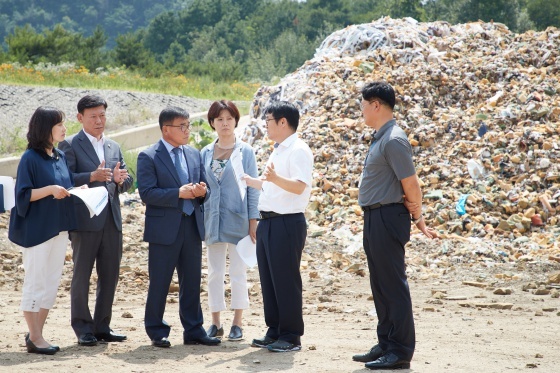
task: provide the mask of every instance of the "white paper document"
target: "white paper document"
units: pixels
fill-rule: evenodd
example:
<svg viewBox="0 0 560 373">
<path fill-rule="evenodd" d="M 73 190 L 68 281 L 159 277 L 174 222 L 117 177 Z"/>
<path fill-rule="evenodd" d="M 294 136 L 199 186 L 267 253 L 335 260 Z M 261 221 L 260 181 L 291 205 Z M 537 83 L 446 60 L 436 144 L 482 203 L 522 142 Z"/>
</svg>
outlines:
<svg viewBox="0 0 560 373">
<path fill-rule="evenodd" d="M 107 204 L 108 202 L 108 190 L 104 187 L 95 187 L 86 189 L 74 188 L 70 190 L 69 189 L 69 193 L 83 200 L 88 209 L 90 213 L 90 218 L 95 215 L 99 215 Z"/>
<path fill-rule="evenodd" d="M 7 211 L 11 210 L 15 205 L 15 187 L 13 178 L 8 176 L 0 176 L 0 182 L 3 186 L 3 191 L 4 209 Z"/>
<path fill-rule="evenodd" d="M 248 235 L 238 242 L 236 249 L 239 255 L 247 266 L 250 268 L 254 267 L 257 263 L 256 248 L 256 244 L 252 242 L 251 237 Z"/>
<path fill-rule="evenodd" d="M 241 198 L 241 200 L 244 200 L 246 193 L 247 186 L 246 182 L 242 178 L 245 174 L 242 162 L 243 159 L 241 151 L 241 148 L 239 148 L 239 151 L 234 151 L 230 158 L 230 162 L 232 166 L 237 183 Z"/>
</svg>

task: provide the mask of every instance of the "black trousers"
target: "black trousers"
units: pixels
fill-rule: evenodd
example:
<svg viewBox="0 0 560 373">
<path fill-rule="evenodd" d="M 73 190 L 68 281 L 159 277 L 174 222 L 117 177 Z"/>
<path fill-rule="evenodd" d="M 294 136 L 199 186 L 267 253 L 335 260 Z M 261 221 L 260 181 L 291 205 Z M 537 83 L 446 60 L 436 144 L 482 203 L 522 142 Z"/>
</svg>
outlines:
<svg viewBox="0 0 560 373">
<path fill-rule="evenodd" d="M 145 311 L 145 330 L 152 341 L 169 336 L 171 328 L 163 318 L 165 313 L 166 301 L 173 274 L 176 268 L 179 282 L 179 311 L 180 319 L 183 329 L 183 340 L 197 339 L 207 335 L 203 328 L 203 316 L 200 301 L 201 268 L 202 262 L 202 246 L 194 214 L 190 216 L 183 216 L 178 234 L 174 243 L 170 245 L 164 245 L 149 243 L 149 250 L 148 267 L 150 279 Z"/>
<path fill-rule="evenodd" d="M 278 216 L 260 221 L 257 230 L 257 259 L 263 297 L 265 320 L 268 330 L 266 335 L 272 338 L 281 340 L 296 344 L 301 344 L 300 338 L 304 332 L 304 327 L 302 311 L 302 283 L 300 271 L 300 264 L 302 252 L 305 245 L 307 230 L 306 221 L 303 213 Z"/>
<path fill-rule="evenodd" d="M 411 299 L 405 269 L 405 252 L 404 247 L 410 238 L 410 214 L 402 204 L 381 207 L 374 210 L 366 211 L 364 218 L 363 243 L 368 262 L 370 277 L 370 283 L 378 318 L 377 333 L 379 346 L 385 351 L 394 353 L 402 359 L 411 361 L 415 347 L 415 332 Z"/>
<path fill-rule="evenodd" d="M 73 275 L 71 285 L 71 326 L 78 337 L 87 333 L 100 334 L 109 333 L 114 297 L 119 278 L 120 263 L 122 256 L 122 232 L 118 230 L 115 224 L 110 207 L 109 207 L 104 226 L 101 231 L 74 231 L 69 233 L 73 254 Z M 93 318 L 88 304 L 90 279 L 94 264 L 96 268 L 97 276 L 96 300 Z"/>
</svg>

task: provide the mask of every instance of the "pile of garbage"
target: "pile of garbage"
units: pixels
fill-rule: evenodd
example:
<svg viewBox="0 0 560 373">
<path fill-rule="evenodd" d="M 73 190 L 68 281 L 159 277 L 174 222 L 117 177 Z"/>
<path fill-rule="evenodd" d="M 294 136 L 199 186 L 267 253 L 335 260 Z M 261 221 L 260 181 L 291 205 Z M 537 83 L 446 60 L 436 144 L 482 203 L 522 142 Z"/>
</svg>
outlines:
<svg viewBox="0 0 560 373">
<path fill-rule="evenodd" d="M 262 86 L 255 95 L 251 110 L 253 120 L 246 130 L 246 140 L 253 142 L 260 163 L 268 159 L 272 146 L 263 134 L 262 110 L 272 101 L 285 100 L 295 103 L 301 110 L 300 135 L 310 146 L 315 156 L 314 185 L 308 211 L 311 232 L 318 235 L 343 229 L 355 235 L 361 232 L 362 212 L 357 203 L 358 183 L 372 131 L 364 125 L 359 106 L 360 90 L 367 81 L 385 80 L 393 85 L 397 93 L 396 120 L 406 132 L 413 147 L 414 158 L 424 195 L 424 215 L 429 224 L 447 238 L 491 241 L 519 245 L 530 245 L 533 256 L 560 262 L 560 251 L 556 239 L 560 233 L 560 221 L 556 212 L 560 189 L 560 167 L 558 163 L 560 140 L 560 30 L 552 27 L 542 32 L 511 33 L 504 24 L 479 22 L 454 25 L 444 22 L 420 23 L 410 18 L 400 19 L 383 18 L 368 24 L 350 26 L 327 37 L 311 60 L 273 86 Z M 513 249 L 497 256 L 516 261 L 523 253 Z"/>
</svg>

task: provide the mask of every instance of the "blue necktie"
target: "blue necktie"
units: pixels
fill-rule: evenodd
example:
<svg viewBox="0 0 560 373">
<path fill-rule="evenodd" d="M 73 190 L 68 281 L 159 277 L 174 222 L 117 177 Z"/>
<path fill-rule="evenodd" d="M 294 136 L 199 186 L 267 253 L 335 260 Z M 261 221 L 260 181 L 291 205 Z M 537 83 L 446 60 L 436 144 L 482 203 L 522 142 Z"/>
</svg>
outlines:
<svg viewBox="0 0 560 373">
<path fill-rule="evenodd" d="M 175 148 L 171 151 L 174 153 L 174 161 L 177 172 L 182 185 L 189 184 L 189 178 L 185 170 L 182 166 L 180 158 L 180 154 L 181 150 L 180 148 Z M 194 207 L 193 203 L 191 199 L 183 199 L 183 207 L 182 209 L 185 214 L 190 215 L 194 212 Z"/>
</svg>

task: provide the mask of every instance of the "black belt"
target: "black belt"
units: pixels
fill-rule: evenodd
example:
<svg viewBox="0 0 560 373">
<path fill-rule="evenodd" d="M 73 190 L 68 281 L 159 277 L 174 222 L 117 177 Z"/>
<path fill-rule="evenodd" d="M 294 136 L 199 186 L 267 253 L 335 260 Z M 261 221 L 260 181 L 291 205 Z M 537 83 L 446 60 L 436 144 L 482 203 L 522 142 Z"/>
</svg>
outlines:
<svg viewBox="0 0 560 373">
<path fill-rule="evenodd" d="M 366 206 L 362 206 L 361 209 L 364 211 L 374 210 L 383 207 L 396 205 L 400 205 L 403 203 L 397 203 L 383 204 L 377 203 L 375 204 Z"/>
<path fill-rule="evenodd" d="M 277 212 L 263 211 L 259 211 L 259 219 L 257 220 L 262 220 L 280 216 L 284 215 L 283 214 L 275 213 Z"/>
</svg>

